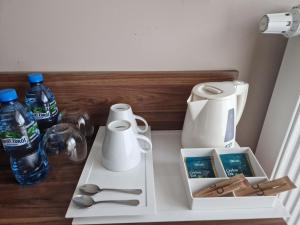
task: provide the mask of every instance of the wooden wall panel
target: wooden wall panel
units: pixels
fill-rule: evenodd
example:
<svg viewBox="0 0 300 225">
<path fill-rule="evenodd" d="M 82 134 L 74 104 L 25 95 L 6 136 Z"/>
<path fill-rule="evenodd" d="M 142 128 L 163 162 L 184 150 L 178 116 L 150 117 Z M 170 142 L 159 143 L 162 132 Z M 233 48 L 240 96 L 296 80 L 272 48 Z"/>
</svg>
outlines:
<svg viewBox="0 0 300 225">
<path fill-rule="evenodd" d="M 135 113 L 140 115 L 146 118 L 153 129 L 181 129 L 186 109 L 186 100 L 193 86 L 200 82 L 217 81 L 224 81 L 237 79 L 239 73 L 234 70 L 220 71 L 194 71 L 172 72 L 58 72 L 44 73 L 45 77 L 45 84 L 53 90 L 56 96 L 59 108 L 64 109 L 75 107 L 80 107 L 86 109 L 91 115 L 92 119 L 97 125 L 101 125 L 105 124 L 110 104 L 121 102 L 130 104 L 133 108 Z M 25 73 L 0 73 L 0 89 L 9 87 L 16 88 L 22 101 L 24 97 L 25 92 L 29 87 Z"/>
</svg>

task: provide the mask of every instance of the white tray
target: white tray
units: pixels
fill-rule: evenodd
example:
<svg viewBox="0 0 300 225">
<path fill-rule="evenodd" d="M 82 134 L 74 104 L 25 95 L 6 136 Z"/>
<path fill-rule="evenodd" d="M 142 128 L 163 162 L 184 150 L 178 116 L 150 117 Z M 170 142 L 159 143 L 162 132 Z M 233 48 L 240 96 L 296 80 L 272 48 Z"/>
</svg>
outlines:
<svg viewBox="0 0 300 225">
<path fill-rule="evenodd" d="M 73 224 L 101 224 L 124 223 L 156 222 L 177 221 L 189 221 L 212 220 L 252 219 L 259 218 L 277 218 L 288 217 L 289 215 L 282 205 L 280 201 L 276 201 L 274 207 L 270 208 L 244 209 L 203 210 L 190 210 L 184 187 L 183 180 L 181 176 L 179 161 L 180 159 L 180 150 L 181 146 L 180 141 L 181 131 L 152 131 L 151 136 L 152 136 L 153 148 L 154 170 L 156 195 L 157 211 L 156 215 L 132 216 L 106 217 L 82 218 L 73 219 Z"/>
<path fill-rule="evenodd" d="M 93 145 L 74 193 L 74 195 L 79 194 L 78 187 L 83 184 L 90 183 L 96 184 L 104 188 L 123 188 L 127 189 L 134 188 L 134 189 L 139 188 L 143 190 L 142 195 L 135 195 L 105 191 L 97 194 L 93 197 L 96 200 L 130 199 L 137 199 L 141 202 L 137 207 L 112 204 L 97 204 L 91 207 L 83 209 L 76 207 L 71 201 L 65 217 L 68 218 L 93 217 L 106 216 L 120 216 L 153 214 L 155 211 L 155 192 L 154 187 L 153 164 L 152 152 L 142 155 L 142 159 L 140 163 L 136 168 L 123 172 L 110 172 L 101 165 L 101 150 L 105 132 L 105 127 L 100 127 L 97 134 Z M 146 135 L 151 139 L 150 127 Z"/>
</svg>

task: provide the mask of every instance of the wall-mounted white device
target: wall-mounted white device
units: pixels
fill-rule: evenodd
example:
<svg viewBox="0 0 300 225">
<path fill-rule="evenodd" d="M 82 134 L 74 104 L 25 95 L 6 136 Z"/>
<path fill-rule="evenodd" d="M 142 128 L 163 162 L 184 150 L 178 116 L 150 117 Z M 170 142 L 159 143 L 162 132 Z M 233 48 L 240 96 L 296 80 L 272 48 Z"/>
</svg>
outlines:
<svg viewBox="0 0 300 225">
<path fill-rule="evenodd" d="M 295 7 L 294 7 L 287 12 L 279 13 L 268 14 L 264 15 L 260 21 L 259 26 L 259 28 L 260 32 L 265 33 L 277 34 L 281 34 L 289 38 L 295 36 L 300 35 L 300 5 Z"/>
</svg>

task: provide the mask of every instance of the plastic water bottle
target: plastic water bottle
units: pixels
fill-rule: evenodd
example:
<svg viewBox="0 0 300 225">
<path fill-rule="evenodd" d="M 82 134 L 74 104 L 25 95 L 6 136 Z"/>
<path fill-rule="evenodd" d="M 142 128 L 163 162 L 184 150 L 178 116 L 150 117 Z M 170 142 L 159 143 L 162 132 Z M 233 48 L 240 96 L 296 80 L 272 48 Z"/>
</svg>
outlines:
<svg viewBox="0 0 300 225">
<path fill-rule="evenodd" d="M 4 150 L 9 154 L 11 167 L 17 181 L 21 184 L 32 184 L 40 180 L 46 176 L 48 171 L 48 160 L 44 151 L 41 147 L 40 140 L 41 139 L 39 130 L 35 119 L 32 113 L 28 111 L 24 106 L 17 101 L 18 97 L 16 91 L 13 89 L 0 90 L 0 101 L 1 105 L 0 112 L 0 138 L 2 142 Z"/>
<path fill-rule="evenodd" d="M 25 103 L 27 106 L 33 113 L 37 121 L 39 127 L 42 133 L 45 133 L 46 130 L 57 123 L 59 113 L 55 98 L 51 90 L 47 87 L 43 85 L 44 79 L 42 73 L 30 73 L 28 76 L 28 80 L 31 86 L 31 88 L 27 92 L 25 98 Z"/>
</svg>

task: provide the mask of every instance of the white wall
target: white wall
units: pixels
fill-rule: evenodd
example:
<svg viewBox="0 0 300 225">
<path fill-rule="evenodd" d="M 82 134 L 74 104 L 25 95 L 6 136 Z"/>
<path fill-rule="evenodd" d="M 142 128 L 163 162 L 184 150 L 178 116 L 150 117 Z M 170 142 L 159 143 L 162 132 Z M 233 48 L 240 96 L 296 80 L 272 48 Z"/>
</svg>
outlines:
<svg viewBox="0 0 300 225">
<path fill-rule="evenodd" d="M 300 0 L 250 0 L 246 1 L 238 0 L 123 0 L 118 1 L 110 0 L 0 0 L 0 71 L 30 71 L 99 70 L 195 70 L 218 69 L 236 69 L 240 71 L 240 79 L 250 82 L 251 87 L 245 112 L 238 130 L 238 139 L 241 144 L 255 147 L 280 64 L 286 41 L 283 37 L 263 35 L 258 34 L 257 27 L 260 17 L 265 13 L 288 9 L 293 5 L 300 4 Z"/>
<path fill-rule="evenodd" d="M 297 127 L 297 116 L 300 117 L 300 116 L 296 114 L 299 106 L 300 96 L 300 78 L 299 74 L 300 66 L 299 62 L 300 52 L 300 36 L 289 39 L 287 46 L 279 73 L 269 106 L 268 110 L 259 141 L 257 147 L 256 155 L 260 161 L 270 178 L 272 171 L 275 178 L 287 175 L 286 173 L 292 165 L 292 162 L 297 155 L 296 152 L 300 153 L 299 151 L 300 141 L 300 127 Z M 273 169 L 280 154 L 282 154 L 281 162 L 277 162 L 280 168 L 274 168 L 278 170 L 274 172 Z M 293 154 L 289 157 L 283 158 L 284 154 L 287 156 L 293 152 Z M 299 165 L 299 160 L 296 160 L 295 164 Z M 298 175 L 297 168 L 293 172 Z M 282 170 L 282 167 L 287 167 L 286 170 Z M 299 178 L 299 185 L 300 183 L 300 176 Z M 290 126 L 295 126 L 294 128 Z"/>
</svg>

